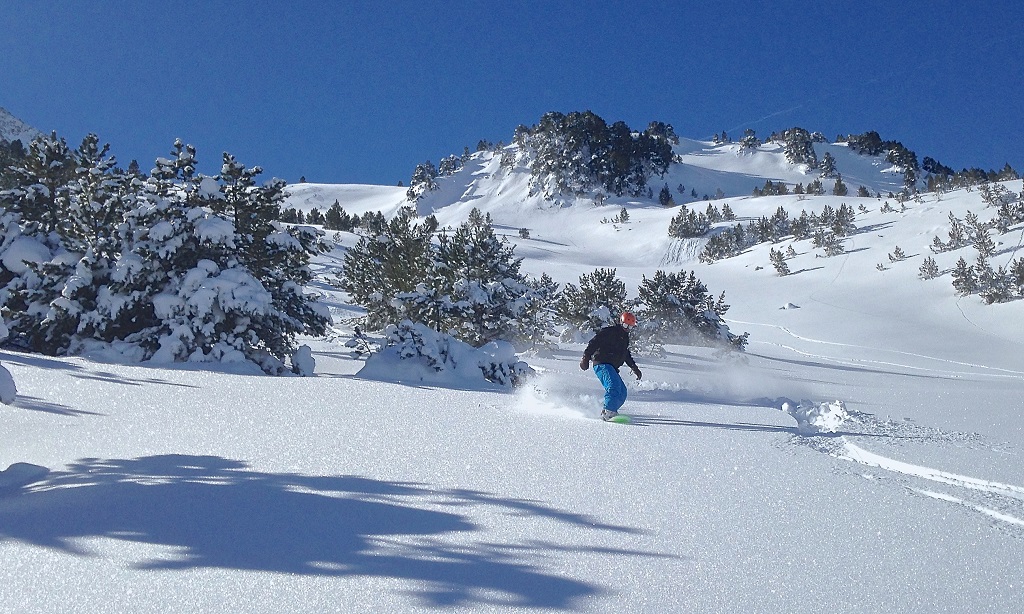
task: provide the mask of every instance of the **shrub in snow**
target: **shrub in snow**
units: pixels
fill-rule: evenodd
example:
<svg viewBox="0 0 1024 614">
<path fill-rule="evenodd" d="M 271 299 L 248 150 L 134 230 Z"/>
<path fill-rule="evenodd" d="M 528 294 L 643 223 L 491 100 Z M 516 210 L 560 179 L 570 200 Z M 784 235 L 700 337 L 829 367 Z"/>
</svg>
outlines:
<svg viewBox="0 0 1024 614">
<path fill-rule="evenodd" d="M 416 379 L 463 386 L 482 379 L 504 386 L 517 385 L 524 377 L 533 372 L 526 363 L 518 360 L 511 345 L 505 342 L 494 342 L 480 348 L 475 348 L 448 335 L 437 332 L 422 324 L 407 320 L 385 328 L 388 347 L 368 360 L 364 375 L 371 375 L 379 369 L 386 376 L 392 379 L 396 376 L 393 369 L 398 369 L 400 380 L 402 372 Z"/>
</svg>

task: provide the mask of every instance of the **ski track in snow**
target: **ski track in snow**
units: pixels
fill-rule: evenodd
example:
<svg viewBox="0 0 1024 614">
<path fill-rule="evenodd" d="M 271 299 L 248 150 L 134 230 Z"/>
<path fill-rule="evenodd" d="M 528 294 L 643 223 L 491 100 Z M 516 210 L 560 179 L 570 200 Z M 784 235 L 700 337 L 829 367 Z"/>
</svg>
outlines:
<svg viewBox="0 0 1024 614">
<path fill-rule="evenodd" d="M 974 363 L 941 358 L 917 353 L 816 339 L 800 335 L 781 325 L 735 320 L 729 320 L 728 323 L 775 328 L 800 341 L 815 344 L 864 350 L 922 359 L 939 363 L 974 369 L 987 376 L 1017 379 L 1024 379 L 1024 372 Z M 848 366 L 874 365 L 926 372 L 951 377 L 970 375 L 977 375 L 977 372 L 939 369 L 910 365 L 905 363 L 861 358 L 842 359 L 827 355 L 808 352 L 782 343 L 752 340 L 750 344 L 763 344 L 788 350 L 802 356 Z"/>
<path fill-rule="evenodd" d="M 911 491 L 934 499 L 964 506 L 1016 529 L 1024 531 L 1024 487 L 966 476 L 896 460 L 868 451 L 842 438 L 841 446 L 833 455 L 841 459 L 903 475 L 939 483 L 966 493 L 960 496 L 910 486 Z M 970 493 L 980 493 L 985 502 L 984 504 L 969 500 Z"/>
</svg>

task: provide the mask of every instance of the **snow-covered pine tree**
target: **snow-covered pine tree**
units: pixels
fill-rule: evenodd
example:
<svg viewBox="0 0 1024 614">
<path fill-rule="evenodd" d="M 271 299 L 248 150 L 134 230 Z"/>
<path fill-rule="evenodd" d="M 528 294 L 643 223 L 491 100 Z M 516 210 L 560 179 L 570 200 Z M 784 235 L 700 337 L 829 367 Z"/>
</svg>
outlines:
<svg viewBox="0 0 1024 614">
<path fill-rule="evenodd" d="M 125 211 L 134 198 L 128 177 L 116 169 L 116 160 L 108 155 L 109 145 L 100 146 L 98 136 L 91 134 L 84 138 L 79 148 L 71 153 L 75 176 L 66 184 L 67 201 L 65 218 L 55 233 L 59 237 L 61 256 L 38 267 L 43 282 L 27 293 L 27 315 L 36 317 L 20 320 L 19 327 L 35 320 L 28 330 L 20 330 L 33 350 L 52 355 L 77 351 L 75 344 L 82 339 L 94 337 L 104 326 L 100 301 L 109 294 L 110 276 L 113 264 L 122 247 L 119 230 Z"/>
<path fill-rule="evenodd" d="M 979 223 L 973 226 L 971 234 L 973 235 L 973 247 L 985 258 L 991 258 L 995 253 L 996 249 L 996 245 L 994 241 L 991 237 L 987 227 Z"/>
<path fill-rule="evenodd" d="M 811 135 L 807 130 L 796 127 L 783 132 L 782 137 L 784 154 L 788 162 L 792 164 L 805 164 L 808 169 L 814 169 L 819 166 L 819 162 L 813 146 L 813 141 Z"/>
<path fill-rule="evenodd" d="M 961 296 L 966 296 L 978 291 L 978 282 L 973 268 L 969 266 L 963 257 L 960 257 L 957 262 L 951 273 L 953 287 Z"/>
<path fill-rule="evenodd" d="M 771 263 L 781 277 L 791 274 L 788 265 L 785 261 L 785 254 L 780 250 L 776 250 L 772 247 L 769 254 Z"/>
<path fill-rule="evenodd" d="M 532 345 L 547 345 L 547 335 L 556 335 L 557 316 L 555 308 L 561 298 L 561 287 L 546 272 L 541 274 L 540 278 L 529 278 L 527 283 L 533 290 L 531 297 L 536 303 L 538 310 L 535 320 L 521 319 L 517 321 L 517 331 L 513 340 L 520 342 L 527 342 Z"/>
<path fill-rule="evenodd" d="M 939 268 L 935 259 L 928 255 L 924 260 L 919 269 L 919 277 L 924 280 L 928 280 L 933 279 L 939 276 L 940 272 Z"/>
<path fill-rule="evenodd" d="M 2 214 L 4 235 L 0 248 L 0 288 L 0 303 L 8 320 L 12 343 L 37 351 L 36 345 L 48 335 L 44 332 L 41 336 L 37 326 L 49 309 L 48 303 L 68 275 L 68 263 L 51 261 L 65 251 L 61 241 L 61 233 L 70 215 L 69 184 L 74 176 L 76 165 L 73 154 L 63 139 L 53 133 L 49 136 L 39 136 L 30 143 L 28 151 L 15 166 L 8 169 L 7 179 L 12 185 L 11 189 L 0 192 L 0 210 Z"/>
<path fill-rule="evenodd" d="M 459 171 L 463 166 L 463 158 L 462 158 L 453 154 L 441 159 L 436 170 L 439 177 L 444 177 L 452 175 Z"/>
<path fill-rule="evenodd" d="M 827 151 L 823 156 L 820 163 L 820 177 L 829 178 L 838 177 L 838 172 L 834 156 Z M 820 185 L 820 180 L 817 184 Z M 809 189 L 808 193 L 811 193 Z"/>
<path fill-rule="evenodd" d="M 285 196 L 285 182 L 277 178 L 258 186 L 255 179 L 263 172 L 260 167 L 246 168 L 231 155 L 224 152 L 220 178 L 223 188 L 221 194 L 226 211 L 233 224 L 233 238 L 234 254 L 229 254 L 224 263 L 244 276 L 243 271 L 248 271 L 270 296 L 270 304 L 234 303 L 221 295 L 220 306 L 225 315 L 233 312 L 239 323 L 248 322 L 245 336 L 237 335 L 237 327 L 227 332 L 229 324 L 224 317 L 216 324 L 225 328 L 224 340 L 252 359 L 268 354 L 279 361 L 296 351 L 295 337 L 299 334 L 323 336 L 331 318 L 316 305 L 316 298 L 305 294 L 304 289 L 314 276 L 309 266 L 311 257 L 329 250 L 322 233 L 307 226 L 286 226 L 278 221 Z M 211 202 L 221 202 L 217 194 L 206 194 Z"/>
<path fill-rule="evenodd" d="M 340 285 L 349 294 L 353 301 L 368 310 L 363 322 L 367 330 L 376 331 L 401 320 L 400 311 L 393 301 L 399 294 L 413 292 L 419 284 L 427 281 L 433 255 L 431 241 L 437 229 L 437 219 L 430 215 L 419 224 L 415 223 L 416 213 L 409 207 L 403 207 L 396 216 L 389 221 L 373 219 L 367 220 L 367 233 L 345 254 Z"/>
<path fill-rule="evenodd" d="M 565 284 L 556 311 L 560 321 L 569 327 L 569 332 L 591 333 L 616 322 L 620 313 L 626 309 L 627 305 L 625 284 L 617 276 L 616 269 L 604 269 L 600 268 L 591 273 L 580 276 L 578 286 L 571 283 Z"/>
<path fill-rule="evenodd" d="M 16 185 L 13 189 L 4 193 L 2 205 L 8 210 L 20 215 L 24 234 L 50 240 L 49 234 L 57 231 L 67 218 L 68 196 L 68 187 L 74 176 L 76 166 L 73 154 L 66 141 L 54 132 L 47 136 L 39 136 L 30 143 L 27 154 L 22 160 L 20 165 L 12 169 L 12 178 Z"/>
<path fill-rule="evenodd" d="M 441 308 L 442 330 L 475 347 L 479 347 L 492 341 L 511 338 L 514 331 L 527 327 L 540 325 L 542 304 L 520 270 L 521 259 L 514 257 L 514 247 L 494 233 L 490 217 L 473 208 L 468 220 L 451 233 L 441 233 L 432 267 L 431 284 L 438 295 L 445 298 Z"/>
<path fill-rule="evenodd" d="M 427 160 L 425 163 L 417 165 L 410 180 L 410 185 L 406 194 L 408 200 L 414 202 L 420 199 L 427 193 L 438 189 L 439 187 L 436 182 L 438 175 L 438 171 L 431 161 Z"/>
<path fill-rule="evenodd" d="M 639 324 L 634 343 L 639 347 L 656 348 L 665 343 L 707 344 L 726 343 L 742 350 L 746 342 L 746 335 L 738 337 L 730 333 L 721 317 L 730 307 L 724 303 L 724 292 L 717 302 L 693 271 L 687 272 L 668 273 L 659 270 L 650 278 L 643 276 L 636 301 Z"/>
<path fill-rule="evenodd" d="M 752 129 L 748 128 L 744 130 L 744 135 L 740 142 L 740 151 L 753 150 L 759 147 L 762 143 L 760 139 L 756 136 L 756 132 Z"/>
</svg>

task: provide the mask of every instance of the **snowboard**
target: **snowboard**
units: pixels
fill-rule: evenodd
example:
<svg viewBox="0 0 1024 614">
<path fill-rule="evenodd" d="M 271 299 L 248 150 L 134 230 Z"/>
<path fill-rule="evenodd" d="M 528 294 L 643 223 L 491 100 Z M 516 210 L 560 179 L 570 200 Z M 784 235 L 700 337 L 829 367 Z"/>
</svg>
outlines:
<svg viewBox="0 0 1024 614">
<path fill-rule="evenodd" d="M 608 420 L 602 420 L 605 422 L 620 424 L 629 424 L 632 420 L 630 416 L 620 413 L 618 415 Z"/>
</svg>

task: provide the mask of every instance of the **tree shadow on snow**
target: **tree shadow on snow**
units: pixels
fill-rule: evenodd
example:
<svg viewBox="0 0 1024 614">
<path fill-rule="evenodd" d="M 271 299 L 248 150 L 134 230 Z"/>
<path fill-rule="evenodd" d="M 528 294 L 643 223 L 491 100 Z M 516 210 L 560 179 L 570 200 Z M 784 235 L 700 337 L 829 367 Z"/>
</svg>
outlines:
<svg viewBox="0 0 1024 614">
<path fill-rule="evenodd" d="M 159 378 L 140 378 L 111 373 L 97 369 L 90 369 L 79 364 L 45 357 L 41 355 L 10 351 L 2 351 L 0 355 L 0 363 L 9 363 L 56 371 L 63 371 L 76 378 L 128 385 L 137 386 L 148 384 L 157 384 L 185 388 L 197 388 L 198 386 L 184 383 L 174 382 Z M 162 364 L 98 361 L 93 357 L 78 357 L 95 365 L 110 364 L 130 364 L 134 366 L 184 370 L 191 366 L 190 370 L 212 370 L 218 363 L 184 363 Z M 194 364 L 205 365 L 195 369 Z"/>
<path fill-rule="evenodd" d="M 245 463 L 214 456 L 161 455 L 131 459 L 84 459 L 11 496 L 0 498 L 0 541 L 16 540 L 62 551 L 70 555 L 94 556 L 75 545 L 80 538 L 102 537 L 164 547 L 154 558 L 135 562 L 134 568 L 148 570 L 215 568 L 340 577 L 367 576 L 410 580 L 424 587 L 417 594 L 428 606 L 493 605 L 547 608 L 577 608 L 581 600 L 605 594 L 606 588 L 544 571 L 544 561 L 560 546 L 539 542 L 501 543 L 466 542 L 467 533 L 484 530 L 472 522 L 473 510 L 487 505 L 509 516 L 538 517 L 567 525 L 577 532 L 639 533 L 636 529 L 597 522 L 594 518 L 559 510 L 534 501 L 505 499 L 479 491 L 430 489 L 422 485 L 344 476 L 320 477 L 252 471 Z M 663 556 L 637 551 L 608 550 L 614 555 Z"/>
<path fill-rule="evenodd" d="M 77 417 L 84 416 L 101 416 L 105 414 L 86 410 L 76 409 L 68 406 L 43 400 L 36 397 L 28 396 L 19 394 L 12 405 L 12 407 L 52 414 Z"/>
</svg>

